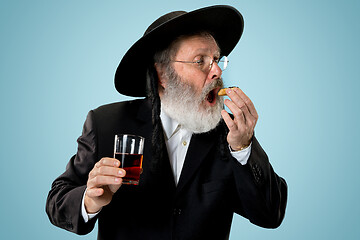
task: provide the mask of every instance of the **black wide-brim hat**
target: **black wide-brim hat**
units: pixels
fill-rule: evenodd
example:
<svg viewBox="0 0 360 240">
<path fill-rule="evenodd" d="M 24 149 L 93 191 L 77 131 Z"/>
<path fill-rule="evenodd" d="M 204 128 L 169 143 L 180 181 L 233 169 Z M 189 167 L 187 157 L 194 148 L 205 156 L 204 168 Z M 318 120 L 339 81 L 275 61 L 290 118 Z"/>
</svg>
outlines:
<svg viewBox="0 0 360 240">
<path fill-rule="evenodd" d="M 115 73 L 115 86 L 118 92 L 128 96 L 139 97 L 143 97 L 147 96 L 146 89 L 146 77 L 147 69 L 153 61 L 153 57 L 155 52 L 168 46 L 178 36 L 194 32 L 205 31 L 211 33 L 217 42 L 221 50 L 221 55 L 225 56 L 229 55 L 239 41 L 243 31 L 243 18 L 239 11 L 230 6 L 219 5 L 202 8 L 191 12 L 179 11 L 171 12 L 162 16 L 150 25 L 143 35 L 126 53 L 122 59 Z"/>
</svg>

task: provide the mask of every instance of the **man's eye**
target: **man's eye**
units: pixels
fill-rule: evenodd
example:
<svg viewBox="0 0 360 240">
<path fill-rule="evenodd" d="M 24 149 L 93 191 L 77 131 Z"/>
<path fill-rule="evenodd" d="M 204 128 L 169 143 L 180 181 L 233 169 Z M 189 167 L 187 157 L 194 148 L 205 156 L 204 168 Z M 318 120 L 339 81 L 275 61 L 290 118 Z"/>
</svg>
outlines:
<svg viewBox="0 0 360 240">
<path fill-rule="evenodd" d="M 200 66 L 204 64 L 204 59 L 202 58 L 201 59 L 194 61 Z"/>
</svg>

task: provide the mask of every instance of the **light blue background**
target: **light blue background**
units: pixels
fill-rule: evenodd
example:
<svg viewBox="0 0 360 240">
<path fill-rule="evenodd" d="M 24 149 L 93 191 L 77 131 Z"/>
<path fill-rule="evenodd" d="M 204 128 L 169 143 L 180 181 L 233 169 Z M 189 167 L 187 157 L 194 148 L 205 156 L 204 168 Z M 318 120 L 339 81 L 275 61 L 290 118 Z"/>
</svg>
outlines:
<svg viewBox="0 0 360 240">
<path fill-rule="evenodd" d="M 45 213 L 45 203 L 52 181 L 63 172 L 69 159 L 77 151 L 76 139 L 81 133 L 82 125 L 89 110 L 107 103 L 127 99 L 116 92 L 113 85 L 113 78 L 116 67 L 126 50 L 140 37 L 151 22 L 164 13 L 175 10 L 190 10 L 214 4 L 232 4 L 244 15 L 245 27 L 243 37 L 231 55 L 229 68 L 224 74 L 226 85 L 239 85 L 250 97 L 257 108 L 260 117 L 256 129 L 257 136 L 277 173 L 287 180 L 289 187 L 288 207 L 283 224 L 276 230 L 261 229 L 238 216 L 234 216 L 230 239 L 360 239 L 359 218 L 360 214 L 359 141 L 359 85 L 360 1 L 283 0 L 279 1 L 254 0 L 232 1 L 169 0 L 135 1 L 100 1 L 0 0 L 0 106 L 1 112 L 0 139 L 0 239 L 96 239 L 96 230 L 84 237 L 67 232 L 51 225 Z"/>
</svg>

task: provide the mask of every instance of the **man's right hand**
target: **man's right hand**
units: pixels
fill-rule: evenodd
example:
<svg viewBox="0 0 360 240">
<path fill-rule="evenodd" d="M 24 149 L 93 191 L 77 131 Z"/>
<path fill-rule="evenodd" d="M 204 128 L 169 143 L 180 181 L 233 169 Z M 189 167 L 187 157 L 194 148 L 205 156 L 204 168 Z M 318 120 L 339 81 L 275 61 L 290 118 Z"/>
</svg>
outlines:
<svg viewBox="0 0 360 240">
<path fill-rule="evenodd" d="M 90 171 L 89 176 L 87 183 L 87 190 L 85 196 L 84 202 L 87 213 L 95 213 L 101 210 L 102 207 L 107 205 L 111 202 L 113 194 L 119 189 L 122 184 L 122 179 L 126 174 L 125 170 L 120 168 L 120 161 L 114 158 L 103 158 L 95 164 L 94 168 Z"/>
</svg>

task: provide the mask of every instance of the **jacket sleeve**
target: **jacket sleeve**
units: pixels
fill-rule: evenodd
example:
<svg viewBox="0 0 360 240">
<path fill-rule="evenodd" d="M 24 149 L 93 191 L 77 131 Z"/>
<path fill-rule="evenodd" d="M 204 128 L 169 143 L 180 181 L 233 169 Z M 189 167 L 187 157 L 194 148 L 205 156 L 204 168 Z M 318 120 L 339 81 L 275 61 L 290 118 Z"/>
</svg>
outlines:
<svg viewBox="0 0 360 240">
<path fill-rule="evenodd" d="M 278 176 L 274 171 L 270 163 L 266 154 L 255 137 L 253 137 L 251 154 L 246 165 L 242 165 L 235 161 L 233 161 L 234 167 L 234 172 L 235 184 L 238 196 L 235 212 L 249 219 L 249 221 L 259 226 L 267 228 L 275 228 L 280 225 L 284 217 L 287 200 L 287 185 L 284 179 Z"/>
<path fill-rule="evenodd" d="M 87 223 L 85 223 L 81 214 L 81 204 L 83 195 L 85 191 L 89 172 L 90 172 L 94 165 L 98 161 L 97 150 L 97 145 L 96 130 L 92 111 L 90 111 L 84 125 L 82 134 L 78 139 L 78 149 L 77 154 L 72 157 L 67 165 L 65 172 L 56 179 L 53 183 L 46 202 L 46 212 L 51 222 L 55 225 L 59 227 L 78 234 L 88 234 L 94 227 L 96 217 Z"/>
</svg>

